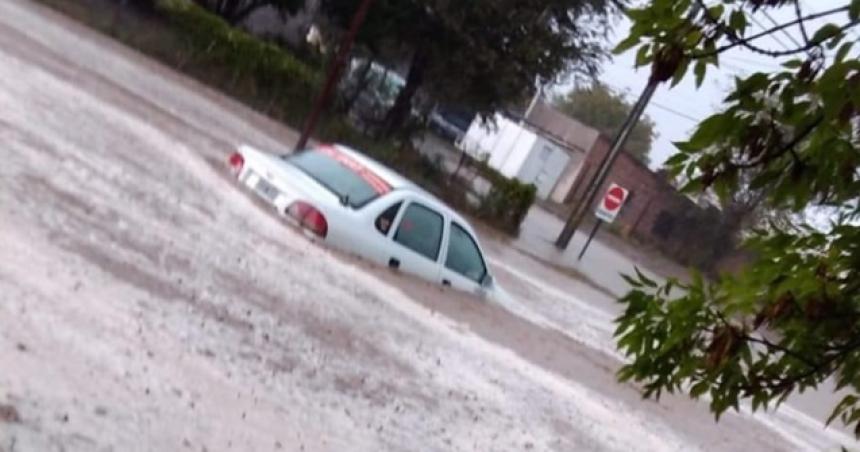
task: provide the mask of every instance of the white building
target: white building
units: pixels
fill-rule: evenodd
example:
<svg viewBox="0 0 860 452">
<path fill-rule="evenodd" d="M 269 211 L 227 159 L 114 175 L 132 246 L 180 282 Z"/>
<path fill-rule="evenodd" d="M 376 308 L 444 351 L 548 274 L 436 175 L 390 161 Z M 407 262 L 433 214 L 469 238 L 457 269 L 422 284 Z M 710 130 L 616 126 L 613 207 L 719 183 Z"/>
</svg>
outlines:
<svg viewBox="0 0 860 452">
<path fill-rule="evenodd" d="M 504 175 L 537 186 L 537 197 L 561 202 L 569 187 L 561 187 L 572 182 L 585 155 L 599 136 L 598 132 L 562 114 L 542 102 L 537 102 L 529 111 L 526 117 L 518 119 L 499 114 L 495 115 L 495 123 L 485 123 L 476 117 L 458 146 L 476 159 L 487 159 L 488 165 Z"/>
</svg>

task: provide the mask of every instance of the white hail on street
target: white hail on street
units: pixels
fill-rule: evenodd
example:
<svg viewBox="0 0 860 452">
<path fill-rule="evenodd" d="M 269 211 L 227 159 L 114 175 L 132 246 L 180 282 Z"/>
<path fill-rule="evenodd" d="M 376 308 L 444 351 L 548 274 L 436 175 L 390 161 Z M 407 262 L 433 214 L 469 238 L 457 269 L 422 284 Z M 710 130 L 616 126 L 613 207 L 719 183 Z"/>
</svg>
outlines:
<svg viewBox="0 0 860 452">
<path fill-rule="evenodd" d="M 410 273 L 432 282 L 483 295 L 493 288 L 493 281 L 474 231 L 464 219 L 441 201 L 384 165 L 350 148 L 340 145 L 323 145 L 298 153 L 281 156 L 268 153 L 243 145 L 228 160 L 230 168 L 240 183 L 249 188 L 310 236 L 334 247 L 363 257 L 371 261 Z"/>
</svg>

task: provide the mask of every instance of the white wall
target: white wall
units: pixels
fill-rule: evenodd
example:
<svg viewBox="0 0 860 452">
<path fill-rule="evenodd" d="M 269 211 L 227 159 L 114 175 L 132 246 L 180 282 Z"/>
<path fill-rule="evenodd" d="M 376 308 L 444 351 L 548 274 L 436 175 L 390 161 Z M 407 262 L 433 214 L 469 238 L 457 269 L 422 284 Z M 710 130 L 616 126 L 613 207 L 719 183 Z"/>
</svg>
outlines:
<svg viewBox="0 0 860 452">
<path fill-rule="evenodd" d="M 582 169 L 584 158 L 584 153 L 579 152 L 575 152 L 571 157 L 567 167 L 560 176 L 559 179 L 551 193 L 551 200 L 557 203 L 564 203 L 566 198 L 570 192 L 577 177 Z"/>
<path fill-rule="evenodd" d="M 537 196 L 544 199 L 549 197 L 565 169 L 569 168 L 571 156 L 567 150 L 552 140 L 547 139 L 501 115 L 495 115 L 495 124 L 484 124 L 477 118 L 473 121 L 462 140 L 458 143 L 458 147 L 478 159 L 486 156 L 489 165 L 507 177 L 515 178 L 525 183 L 533 183 L 537 188 Z"/>
<path fill-rule="evenodd" d="M 536 134 L 522 127 L 517 123 L 497 114 L 495 118 L 495 126 L 491 123 L 485 124 L 478 118 L 473 121 L 462 140 L 458 143 L 458 147 L 477 159 L 488 157 L 488 165 L 507 177 L 516 178 L 526 161 L 538 138 Z"/>
<path fill-rule="evenodd" d="M 562 173 L 567 167 L 570 160 L 570 155 L 564 148 L 554 142 L 539 136 L 534 142 L 531 150 L 527 153 L 528 157 L 522 164 L 516 178 L 526 183 L 533 183 L 537 189 L 537 196 L 542 199 L 548 198 L 553 188 L 556 184 Z"/>
</svg>

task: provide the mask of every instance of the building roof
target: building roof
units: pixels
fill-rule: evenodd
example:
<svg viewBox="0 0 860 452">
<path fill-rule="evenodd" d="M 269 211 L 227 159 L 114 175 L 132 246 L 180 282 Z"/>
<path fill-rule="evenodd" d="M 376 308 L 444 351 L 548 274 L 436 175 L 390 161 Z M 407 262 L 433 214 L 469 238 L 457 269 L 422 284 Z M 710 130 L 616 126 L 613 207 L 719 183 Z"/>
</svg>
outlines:
<svg viewBox="0 0 860 452">
<path fill-rule="evenodd" d="M 525 120 L 528 124 L 573 149 L 584 152 L 588 152 L 600 136 L 600 132 L 557 110 L 542 100 L 538 100 L 527 113 Z"/>
</svg>

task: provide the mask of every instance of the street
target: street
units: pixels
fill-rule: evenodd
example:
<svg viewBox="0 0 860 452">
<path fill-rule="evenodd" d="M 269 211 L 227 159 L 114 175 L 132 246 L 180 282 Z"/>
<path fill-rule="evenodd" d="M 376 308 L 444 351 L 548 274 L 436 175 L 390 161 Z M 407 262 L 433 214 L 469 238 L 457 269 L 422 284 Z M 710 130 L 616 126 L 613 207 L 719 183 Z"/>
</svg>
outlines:
<svg viewBox="0 0 860 452">
<path fill-rule="evenodd" d="M 13 408 L 17 416 L 0 417 L 0 451 L 203 450 L 334 450 L 621 450 L 833 450 L 854 440 L 788 407 L 776 414 L 729 413 L 716 425 L 705 404 L 667 394 L 659 403 L 642 400 L 635 386 L 616 383 L 614 374 L 622 361 L 612 346 L 612 321 L 618 307 L 606 291 L 545 266 L 522 250 L 539 247 L 529 234 L 516 246 L 490 232 L 481 237 L 503 292 L 497 299 L 483 300 L 441 289 L 314 245 L 236 188 L 223 164 L 231 148 L 243 142 L 273 152 L 287 152 L 296 138 L 295 132 L 86 28 L 26 0 L 0 1 L 0 140 L 3 144 L 0 185 L 0 406 Z M 613 294 L 624 290 L 611 270 L 622 257 L 597 244 L 593 271 Z"/>
</svg>

